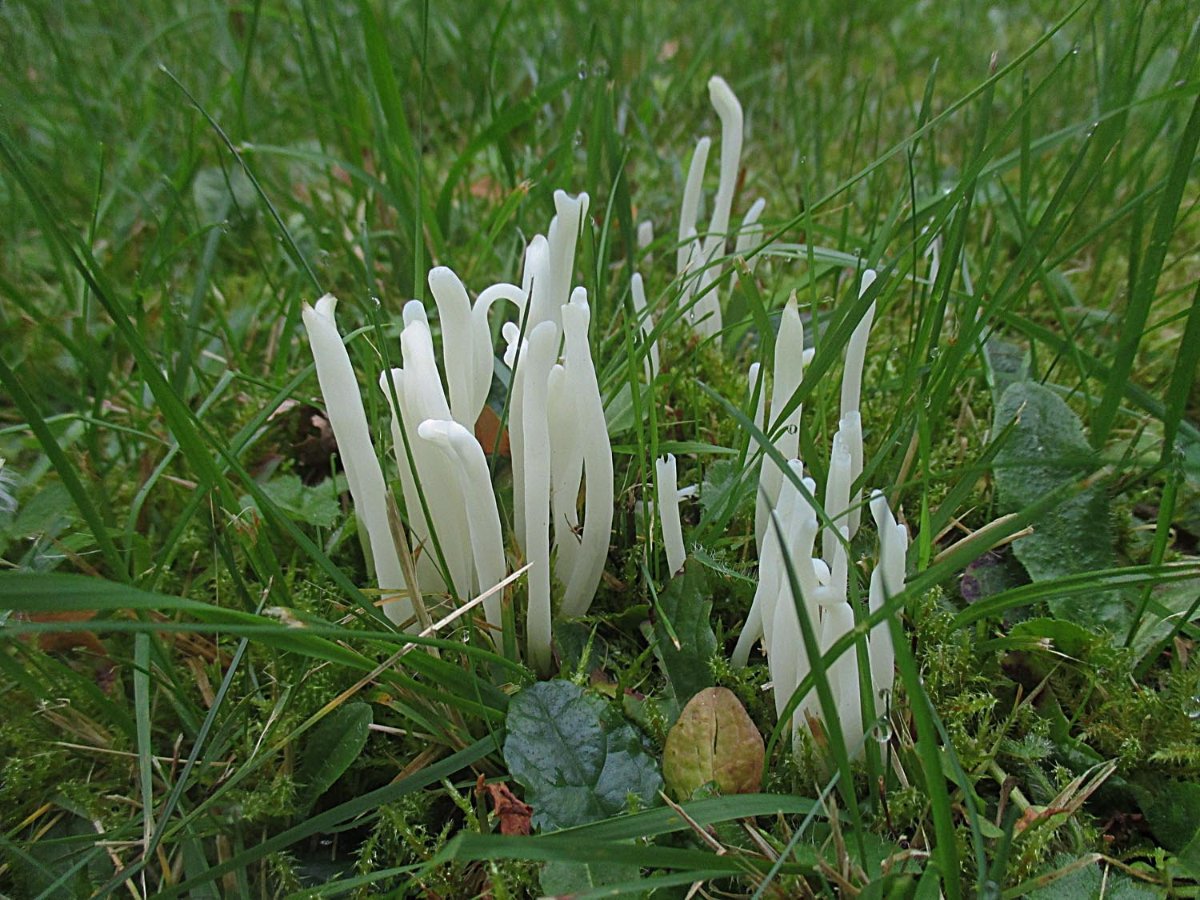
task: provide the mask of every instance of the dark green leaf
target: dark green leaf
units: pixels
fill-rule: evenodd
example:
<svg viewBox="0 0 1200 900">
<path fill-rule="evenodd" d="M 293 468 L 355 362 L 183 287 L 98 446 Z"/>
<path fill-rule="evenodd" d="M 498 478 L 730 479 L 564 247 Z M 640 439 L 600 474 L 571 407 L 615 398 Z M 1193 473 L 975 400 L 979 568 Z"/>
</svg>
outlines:
<svg viewBox="0 0 1200 900">
<path fill-rule="evenodd" d="M 358 757 L 366 743 L 373 718 L 371 706 L 365 702 L 350 702 L 339 707 L 325 717 L 306 740 L 296 775 L 299 787 L 298 810 L 307 812 L 321 795 L 330 788 Z"/>
<path fill-rule="evenodd" d="M 1000 397 L 995 418 L 998 429 L 1017 419 L 1010 439 L 996 456 L 994 467 L 1002 512 L 1024 509 L 1057 489 L 1084 476 L 1095 467 L 1093 455 L 1078 417 L 1052 390 L 1036 382 L 1022 381 L 1011 384 Z M 1076 573 L 1108 569 L 1114 565 L 1109 499 L 1099 487 L 1089 487 L 1050 510 L 1034 523 L 1034 533 L 1015 541 L 1013 551 L 1035 583 Z M 1075 597 L 1050 597 L 1046 603 L 1056 617 L 1092 623 L 1114 630 L 1128 625 L 1130 612 L 1122 592 L 1113 590 Z"/>
<path fill-rule="evenodd" d="M 671 580 L 659 598 L 658 609 L 660 614 L 655 623 L 656 649 L 677 699 L 682 706 L 697 692 L 714 684 L 710 662 L 717 650 L 717 642 L 710 623 L 712 604 L 707 569 L 689 558 L 683 570 Z"/>
<path fill-rule="evenodd" d="M 636 879 L 640 873 L 640 867 L 626 863 L 579 863 L 567 861 L 555 860 L 547 862 L 539 878 L 542 894 L 552 896 L 572 895 L 591 888 Z"/>
<path fill-rule="evenodd" d="M 526 789 L 526 801 L 534 807 L 533 824 L 543 829 L 556 829 L 598 821 L 626 810 L 630 796 L 643 806 L 655 805 L 662 782 L 656 761 L 645 751 L 640 737 L 615 708 L 570 682 L 556 680 L 536 684 L 518 693 L 509 703 L 504 758 L 514 778 Z"/>
<path fill-rule="evenodd" d="M 264 493 L 283 511 L 296 520 L 319 527 L 331 527 L 339 518 L 341 511 L 336 498 L 327 485 L 305 486 L 298 475 L 288 474 L 273 479 L 261 486 Z M 243 506 L 257 506 L 249 496 L 243 496 L 241 500 Z"/>
<path fill-rule="evenodd" d="M 1135 786 L 1134 791 L 1152 833 L 1169 851 L 1178 852 L 1200 837 L 1200 783 L 1163 779 L 1149 787 Z"/>
</svg>

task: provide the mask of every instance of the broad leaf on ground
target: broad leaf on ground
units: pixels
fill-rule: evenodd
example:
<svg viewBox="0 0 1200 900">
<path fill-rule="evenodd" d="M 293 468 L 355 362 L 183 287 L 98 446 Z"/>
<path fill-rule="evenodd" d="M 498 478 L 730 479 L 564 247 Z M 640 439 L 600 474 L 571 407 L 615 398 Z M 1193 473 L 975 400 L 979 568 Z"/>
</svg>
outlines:
<svg viewBox="0 0 1200 900">
<path fill-rule="evenodd" d="M 1005 389 L 996 407 L 995 422 L 998 430 L 1017 420 L 1008 441 L 995 457 L 994 469 L 1002 512 L 1016 512 L 1030 505 L 1065 484 L 1079 480 L 1094 469 L 1094 455 L 1084 435 L 1081 422 L 1072 409 L 1050 389 L 1033 381 L 1015 381 Z M 1014 542 L 1013 552 L 1035 582 L 1115 566 L 1110 505 L 1102 487 L 1089 487 L 1051 510 L 1034 524 L 1034 533 Z M 1117 630 L 1127 628 L 1130 614 L 1125 598 L 1118 591 L 1101 591 L 1089 596 L 1051 598 L 1047 603 L 1053 615 Z"/>
<path fill-rule="evenodd" d="M 514 696 L 509 705 L 506 723 L 507 735 L 502 752 L 511 775 L 526 789 L 525 801 L 534 807 L 533 824 L 545 831 L 593 822 L 616 815 L 627 808 L 631 797 L 641 806 L 656 805 L 662 781 L 656 760 L 645 751 L 641 737 L 613 706 L 568 681 L 555 680 L 532 685 Z"/>
</svg>

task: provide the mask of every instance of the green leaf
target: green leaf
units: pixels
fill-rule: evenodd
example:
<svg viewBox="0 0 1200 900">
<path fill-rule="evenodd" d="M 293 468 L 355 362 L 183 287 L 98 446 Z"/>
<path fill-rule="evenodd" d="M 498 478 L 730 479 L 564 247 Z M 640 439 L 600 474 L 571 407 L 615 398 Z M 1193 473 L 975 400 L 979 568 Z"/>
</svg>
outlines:
<svg viewBox="0 0 1200 900">
<path fill-rule="evenodd" d="M 730 690 L 718 687 L 704 690 L 696 694 L 683 710 L 667 736 L 663 762 L 664 777 L 670 791 L 679 801 L 688 800 L 704 785 L 714 783 L 723 794 L 750 793 L 757 788 L 762 778 L 765 750 L 762 738 L 746 710 Z"/>
<path fill-rule="evenodd" d="M 550 896 L 570 896 L 592 888 L 636 879 L 640 873 L 640 867 L 626 863 L 580 863 L 562 860 L 553 860 L 545 864 L 540 877 L 540 883 L 542 894 Z"/>
<path fill-rule="evenodd" d="M 206 225 L 219 225 L 235 211 L 240 211 L 242 215 L 249 215 L 255 210 L 257 203 L 256 191 L 241 167 L 233 167 L 226 171 L 218 167 L 207 167 L 197 173 L 192 185 L 193 201 L 196 207 L 199 220 Z"/>
<path fill-rule="evenodd" d="M 360 755 L 367 741 L 373 718 L 371 706 L 365 702 L 357 701 L 344 704 L 326 716 L 307 739 L 296 774 L 300 790 L 297 802 L 297 810 L 305 815 L 320 797 L 326 792 Z"/>
<path fill-rule="evenodd" d="M 1036 382 L 1018 380 L 1005 389 L 997 406 L 995 419 L 998 430 L 1016 419 L 1009 442 L 997 453 L 994 466 L 1002 513 L 1023 509 L 1066 484 L 1077 481 L 1094 469 L 1094 457 L 1078 416 L 1052 390 Z M 1100 487 L 1088 487 L 1050 510 L 1034 523 L 1034 533 L 1015 541 L 1013 551 L 1034 582 L 1114 567 L 1113 540 L 1110 527 L 1111 509 L 1107 498 Z M 1113 590 L 1082 596 L 1048 598 L 1049 610 L 1055 617 L 1096 624 L 1114 631 L 1128 625 L 1130 612 L 1122 592 Z"/>
<path fill-rule="evenodd" d="M 1164 847 L 1173 852 L 1178 852 L 1200 839 L 1200 782 L 1181 782 L 1164 778 L 1149 786 L 1135 785 L 1133 789 L 1153 835 Z"/>
<path fill-rule="evenodd" d="M 534 807 L 533 823 L 541 829 L 557 829 L 601 820 L 625 811 L 632 796 L 641 807 L 655 805 L 662 782 L 656 761 L 645 751 L 641 738 L 613 707 L 570 682 L 555 680 L 532 685 L 511 698 L 506 721 L 507 735 L 502 753 L 512 775 L 526 790 L 526 801 Z"/>
<path fill-rule="evenodd" d="M 1033 900 L 1126 900 L 1140 900 L 1158 897 L 1158 893 L 1137 883 L 1106 866 L 1102 868 L 1098 860 L 1073 859 L 1069 856 L 1060 856 L 1055 860 L 1054 869 L 1019 886 L 1033 888 L 1023 895 Z"/>
<path fill-rule="evenodd" d="M 992 337 L 985 344 L 985 358 L 987 365 L 988 382 L 994 396 L 999 398 L 1011 384 L 1029 379 L 1029 362 L 1027 352 L 1016 345 Z"/>
<path fill-rule="evenodd" d="M 1028 638 L 1032 640 L 1046 643 L 1055 650 L 1072 657 L 1081 658 L 1092 645 L 1098 640 L 1095 634 L 1076 622 L 1044 618 L 1037 618 L 1021 622 L 1013 626 L 1009 633 L 1013 638 Z"/>
<path fill-rule="evenodd" d="M 299 476 L 294 474 L 285 474 L 261 485 L 263 492 L 283 511 L 298 521 L 321 527 L 332 527 L 341 515 L 339 504 L 327 485 L 305 486 Z M 257 506 L 251 497 L 245 495 L 240 499 L 244 507 Z"/>
<path fill-rule="evenodd" d="M 717 641 L 710 623 L 712 600 L 706 569 L 694 560 L 688 559 L 683 570 L 670 581 L 658 600 L 658 615 L 655 622 L 656 649 L 672 688 L 680 704 L 685 704 L 699 691 L 712 686 L 714 682 L 710 661 L 717 652 Z"/>
</svg>

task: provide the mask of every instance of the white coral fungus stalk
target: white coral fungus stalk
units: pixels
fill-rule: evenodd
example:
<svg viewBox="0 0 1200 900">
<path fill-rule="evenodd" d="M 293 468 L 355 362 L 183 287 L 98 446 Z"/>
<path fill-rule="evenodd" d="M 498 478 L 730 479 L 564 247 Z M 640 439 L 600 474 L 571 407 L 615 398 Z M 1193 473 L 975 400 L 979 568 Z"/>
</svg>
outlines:
<svg viewBox="0 0 1200 900">
<path fill-rule="evenodd" d="M 490 392 L 495 361 L 488 314 L 497 300 L 513 303 L 526 331 L 510 321 L 502 329 L 509 348 L 503 357 L 511 372 L 509 432 L 514 484 L 514 535 L 529 562 L 528 659 L 543 674 L 551 668 L 552 579 L 562 586 L 561 610 L 568 615 L 583 615 L 592 602 L 607 556 L 613 513 L 613 461 L 589 340 L 590 310 L 583 287 L 571 288 L 576 242 L 589 204 L 586 193 L 573 198 L 559 190 L 553 195 L 557 213 L 545 235 L 536 235 L 527 247 L 522 285 L 500 283 L 484 289 L 472 304 L 467 288 L 449 267 L 434 267 L 427 276 L 440 324 L 442 360 L 440 368 L 426 311 L 418 300 L 405 304 L 401 346 L 402 365 L 381 376 L 380 385 L 392 414 L 391 429 L 418 580 L 430 592 L 447 590 L 460 599 L 484 593 L 504 579 L 507 566 L 501 523 L 485 454 L 473 430 Z M 405 585 L 388 522 L 386 484 L 372 448 L 363 407 L 349 359 L 333 321 L 334 298 L 326 296 L 304 313 L 321 387 L 344 461 L 356 511 L 368 536 L 380 587 L 395 592 Z M 488 625 L 500 629 L 501 596 L 497 593 L 483 602 Z M 385 609 L 395 622 L 412 617 L 409 601 L 392 597 Z M 584 500 L 582 523 L 579 511 L 581 489 Z"/>
<path fill-rule="evenodd" d="M 706 234 L 701 236 L 697 230 L 703 178 L 711 145 L 710 137 L 702 137 L 698 141 L 690 163 L 680 210 L 676 259 L 677 275 L 684 280 L 679 302 L 687 320 L 699 334 L 708 337 L 718 337 L 722 328 L 722 315 L 718 294 L 713 284 L 722 273 L 718 263 L 730 234 L 730 223 L 744 134 L 743 113 L 740 103 L 730 87 L 721 76 L 713 76 L 708 83 L 710 100 L 721 123 L 720 175 L 711 218 Z M 766 203 L 760 199 L 753 204 L 738 230 L 736 253 L 746 253 L 762 235 L 762 225 L 757 223 Z"/>
<path fill-rule="evenodd" d="M 657 503 L 667 557 L 669 574 L 673 575 L 682 569 L 686 558 L 679 508 L 679 497 L 676 460 L 673 454 L 668 454 L 663 458 L 656 461 Z"/>
<path fill-rule="evenodd" d="M 777 711 L 780 715 L 812 667 L 803 645 L 800 615 L 806 616 L 823 654 L 854 628 L 855 616 L 848 597 L 849 544 L 859 525 L 860 492 L 855 485 L 863 471 L 862 425 L 859 406 L 865 352 L 875 308 L 873 303 L 856 327 L 847 348 L 838 431 L 834 435 L 825 489 L 818 500 L 816 482 L 804 476 L 801 461 L 795 457 L 800 408 L 784 413 L 804 374 L 803 330 L 792 299 L 785 309 L 775 347 L 775 363 L 768 432 L 776 449 L 790 462 L 787 474 L 765 457 L 760 476 L 756 531 L 760 548 L 759 586 L 732 658 L 735 665 L 745 665 L 753 647 L 761 638 L 769 665 Z M 878 530 L 878 562 L 871 576 L 868 601 L 872 614 L 904 588 L 907 529 L 896 521 L 882 492 L 872 492 L 869 505 Z M 826 671 L 846 747 L 853 754 L 861 754 L 863 741 L 862 692 L 856 655 L 852 648 L 841 654 Z M 894 650 L 886 621 L 872 628 L 866 639 L 872 686 L 878 697 L 891 690 L 894 682 Z M 800 700 L 791 723 L 794 737 L 822 712 L 811 692 Z M 756 426 L 764 420 L 764 389 L 757 386 Z M 870 269 L 862 277 L 858 295 L 861 299 L 876 278 Z M 790 562 L 801 596 L 793 597 L 784 558 Z M 749 374 L 752 397 L 760 374 L 756 363 Z"/>
<path fill-rule="evenodd" d="M 304 305 L 302 316 L 307 331 L 326 411 L 337 442 L 360 527 L 365 531 L 378 586 L 385 602 L 384 612 L 391 621 L 401 623 L 411 620 L 413 613 L 410 599 L 399 593 L 406 586 L 392 534 L 387 509 L 388 495 L 382 472 L 374 450 L 359 389 L 352 366 L 335 321 L 336 298 L 326 293 L 314 306 Z"/>
</svg>

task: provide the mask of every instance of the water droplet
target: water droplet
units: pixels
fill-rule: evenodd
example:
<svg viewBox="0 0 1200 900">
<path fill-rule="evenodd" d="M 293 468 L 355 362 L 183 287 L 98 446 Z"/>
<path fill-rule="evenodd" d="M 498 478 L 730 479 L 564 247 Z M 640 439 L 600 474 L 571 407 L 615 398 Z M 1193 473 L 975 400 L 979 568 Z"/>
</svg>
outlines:
<svg viewBox="0 0 1200 900">
<path fill-rule="evenodd" d="M 1071 47 L 1071 54 L 1077 56 L 1080 52 L 1080 47 L 1077 43 Z"/>
<path fill-rule="evenodd" d="M 1185 714 L 1191 719 L 1196 720 L 1200 720 L 1200 694 L 1196 694 L 1185 701 L 1184 708 Z"/>
<path fill-rule="evenodd" d="M 884 745 L 890 742 L 893 736 L 893 731 L 889 719 L 885 718 L 879 721 L 873 730 L 873 737 L 879 744 Z"/>
<path fill-rule="evenodd" d="M 584 140 L 582 131 L 576 131 L 573 137 L 574 146 L 579 147 L 583 145 Z"/>
<path fill-rule="evenodd" d="M 589 68 L 586 60 L 578 60 L 577 69 L 577 75 L 580 80 L 587 80 L 589 73 Z"/>
</svg>

